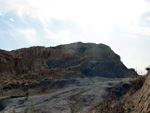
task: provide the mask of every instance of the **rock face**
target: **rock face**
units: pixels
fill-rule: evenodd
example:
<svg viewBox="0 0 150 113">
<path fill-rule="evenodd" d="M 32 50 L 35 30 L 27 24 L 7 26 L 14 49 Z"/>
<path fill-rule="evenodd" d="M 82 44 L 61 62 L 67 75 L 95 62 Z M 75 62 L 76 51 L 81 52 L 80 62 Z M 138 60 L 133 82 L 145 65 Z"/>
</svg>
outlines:
<svg viewBox="0 0 150 113">
<path fill-rule="evenodd" d="M 65 78 L 80 77 L 87 77 L 85 76 L 91 77 L 95 76 L 104 77 L 127 77 L 131 75 L 132 71 L 126 68 L 122 62 L 120 61 L 120 57 L 111 50 L 111 48 L 103 44 L 84 43 L 78 42 L 66 45 L 62 45 L 55 47 L 47 47 L 49 48 L 42 47 L 35 47 L 19 49 L 20 50 L 8 51 L 0 50 L 0 75 L 3 78 L 7 76 L 11 78 L 17 76 L 19 80 L 19 78 L 23 79 L 23 78 L 27 79 L 34 78 L 41 80 L 41 78 L 44 79 L 57 79 L 62 78 L 67 79 Z"/>
<path fill-rule="evenodd" d="M 130 102 L 130 107 L 132 104 L 132 108 L 130 109 L 130 113 L 150 113 L 150 71 L 149 71 L 146 76 L 145 82 L 144 83 L 141 89 L 140 89 L 127 99 L 126 105 L 127 104 L 129 106 L 127 102 Z"/>
</svg>

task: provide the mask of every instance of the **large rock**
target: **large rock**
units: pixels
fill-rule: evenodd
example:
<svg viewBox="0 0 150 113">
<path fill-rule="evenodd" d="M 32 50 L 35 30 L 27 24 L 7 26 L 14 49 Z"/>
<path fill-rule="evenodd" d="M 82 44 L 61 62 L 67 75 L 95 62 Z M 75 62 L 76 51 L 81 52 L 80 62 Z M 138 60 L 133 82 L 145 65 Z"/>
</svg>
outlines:
<svg viewBox="0 0 150 113">
<path fill-rule="evenodd" d="M 0 76 L 6 77 L 9 76 L 17 77 L 23 79 L 23 78 L 28 79 L 34 78 L 39 80 L 44 79 L 53 79 L 79 77 L 84 77 L 88 76 L 90 77 L 94 76 L 107 77 L 127 77 L 131 75 L 132 71 L 126 68 L 124 64 L 120 61 L 120 57 L 111 50 L 111 48 L 103 44 L 84 43 L 79 42 L 66 45 L 62 45 L 55 47 L 47 47 L 49 48 L 41 47 L 34 47 L 19 49 L 20 50 L 8 51 L 0 50 Z"/>
</svg>

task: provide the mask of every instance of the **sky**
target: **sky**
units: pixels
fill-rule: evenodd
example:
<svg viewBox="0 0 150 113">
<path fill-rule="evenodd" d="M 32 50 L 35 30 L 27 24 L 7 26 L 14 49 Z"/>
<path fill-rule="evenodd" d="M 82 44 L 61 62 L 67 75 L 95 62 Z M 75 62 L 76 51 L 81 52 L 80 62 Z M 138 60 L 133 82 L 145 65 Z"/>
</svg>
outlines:
<svg viewBox="0 0 150 113">
<path fill-rule="evenodd" d="M 45 47 L 56 46 L 62 44 L 67 44 L 69 43 L 81 41 L 85 43 L 89 42 L 98 44 L 101 43 L 105 44 L 111 47 L 114 52 L 120 55 L 122 62 L 129 68 L 135 68 L 140 74 L 145 73 L 145 67 L 150 66 L 150 4 L 150 0 L 0 0 L 0 49 L 11 50 L 27 47 L 34 46 L 47 46 Z"/>
</svg>

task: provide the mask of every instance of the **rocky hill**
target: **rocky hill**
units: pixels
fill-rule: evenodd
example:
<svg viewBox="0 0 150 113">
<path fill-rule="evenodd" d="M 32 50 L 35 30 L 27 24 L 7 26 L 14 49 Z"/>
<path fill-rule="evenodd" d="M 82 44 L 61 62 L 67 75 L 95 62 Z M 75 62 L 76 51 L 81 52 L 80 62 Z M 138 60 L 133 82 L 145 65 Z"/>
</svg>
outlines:
<svg viewBox="0 0 150 113">
<path fill-rule="evenodd" d="M 122 96 L 122 90 L 128 90 L 129 82 L 131 76 L 135 73 L 134 69 L 129 69 L 121 62 L 120 58 L 109 46 L 102 44 L 86 43 L 78 42 L 74 43 L 65 45 L 61 45 L 54 47 L 34 47 L 26 48 L 10 51 L 0 50 L 0 112 L 4 112 L 9 113 L 15 109 L 17 113 L 22 113 L 25 107 L 31 107 L 31 100 L 33 100 L 33 103 L 36 109 L 41 110 L 39 111 L 44 112 L 45 110 L 44 106 L 47 104 L 49 106 L 46 110 L 51 111 L 55 113 L 69 113 L 68 101 L 74 101 L 74 95 L 78 95 L 82 89 L 82 95 L 79 101 L 79 105 L 82 109 L 77 110 L 85 113 L 102 102 L 106 95 L 108 90 L 114 88 L 117 95 Z"/>
<path fill-rule="evenodd" d="M 111 48 L 103 44 L 86 43 L 78 42 L 74 43 L 65 45 L 61 45 L 54 47 L 38 47 L 40 46 L 34 47 L 26 48 L 10 51 L 0 50 L 0 95 L 11 96 L 22 96 L 26 95 L 26 91 L 31 92 L 28 94 L 36 94 L 44 91 L 48 89 L 52 90 L 53 89 L 62 88 L 69 85 L 74 82 L 75 78 L 98 77 L 117 78 L 122 78 L 129 77 L 135 73 L 133 69 L 128 69 L 121 61 L 119 56 L 111 50 Z"/>
<path fill-rule="evenodd" d="M 132 71 L 126 68 L 122 62 L 120 61 L 120 57 L 111 50 L 111 48 L 103 44 L 84 43 L 79 42 L 66 45 L 62 45 L 54 47 L 35 47 L 25 48 L 17 50 L 11 51 L 0 50 L 0 75 L 2 79 L 0 80 L 16 77 L 16 75 L 18 79 L 24 79 L 22 78 L 28 79 L 35 78 L 41 80 L 41 78 L 44 79 L 56 79 L 61 78 L 84 77 L 88 76 L 89 77 L 95 76 L 106 77 L 126 77 L 130 76 Z"/>
</svg>

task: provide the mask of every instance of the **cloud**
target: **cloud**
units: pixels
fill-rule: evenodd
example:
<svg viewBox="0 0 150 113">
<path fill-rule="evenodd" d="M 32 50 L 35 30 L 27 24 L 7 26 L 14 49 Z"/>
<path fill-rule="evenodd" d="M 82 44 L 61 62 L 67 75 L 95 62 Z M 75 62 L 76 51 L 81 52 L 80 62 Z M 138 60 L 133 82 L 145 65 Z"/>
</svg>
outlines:
<svg viewBox="0 0 150 113">
<path fill-rule="evenodd" d="M 23 35 L 25 40 L 26 41 L 30 44 L 33 45 L 37 43 L 38 41 L 37 34 L 35 30 L 36 29 L 31 28 L 33 29 L 29 28 L 27 29 L 23 29 L 19 30 L 19 33 Z"/>
<path fill-rule="evenodd" d="M 47 34 L 47 38 L 54 41 L 58 43 L 58 42 L 62 44 L 69 43 L 73 41 L 70 39 L 70 31 L 64 30 L 58 31 L 60 32 L 55 33 L 50 30 L 46 29 L 45 31 Z"/>
<path fill-rule="evenodd" d="M 150 15 L 150 11 L 147 12 L 141 15 L 139 19 L 138 24 L 124 24 L 120 26 L 119 27 L 119 28 L 121 31 L 123 35 L 127 37 L 127 36 L 137 38 L 143 37 L 141 38 L 146 38 L 150 36 L 150 19 L 149 21 Z"/>
<path fill-rule="evenodd" d="M 123 1 L 119 0 L 104 0 L 106 1 L 100 0 L 45 0 L 21 0 L 23 1 L 17 0 L 4 0 L 0 1 L 1 7 L 1 12 L 0 14 L 5 12 L 5 14 L 13 12 L 16 17 L 9 17 L 9 20 L 12 21 L 15 19 L 16 23 L 14 25 L 17 30 L 24 29 L 31 34 L 30 30 L 33 28 L 37 31 L 42 31 L 42 29 L 46 29 L 50 32 L 45 31 L 41 32 L 45 35 L 42 36 L 50 35 L 51 36 L 50 40 L 56 40 L 62 43 L 61 39 L 59 41 L 60 34 L 68 38 L 63 40 L 67 42 L 76 40 L 75 37 L 79 40 L 97 42 L 107 42 L 109 39 L 111 34 L 114 30 L 117 25 L 123 31 L 129 35 L 135 35 L 137 30 L 142 34 L 146 33 L 146 35 L 150 35 L 146 28 L 142 28 L 139 26 L 140 16 L 144 13 L 150 10 L 149 5 L 142 0 L 127 0 Z M 58 20 L 62 24 L 58 26 L 58 23 L 54 23 L 53 19 L 54 20 Z M 71 25 L 75 29 L 81 29 L 79 30 L 73 31 L 70 27 Z M 27 37 L 26 33 L 22 32 L 21 34 Z M 73 21 L 70 25 L 66 21 Z M 29 43 L 34 42 L 29 38 Z M 52 38 L 53 35 L 56 39 Z M 74 26 L 75 23 L 78 26 Z M 42 24 L 39 26 L 37 25 Z M 32 33 L 33 36 L 33 30 Z"/>
<path fill-rule="evenodd" d="M 8 19 L 13 22 L 15 20 L 12 18 Z"/>
<path fill-rule="evenodd" d="M 59 19 L 70 19 L 82 25 L 108 24 L 107 25 L 107 26 L 117 21 L 121 23 L 126 23 L 137 22 L 138 20 L 138 16 L 149 9 L 147 4 L 141 0 L 128 0 L 124 1 L 116 0 L 104 0 L 106 1 L 98 0 L 62 0 L 34 0 L 26 0 L 22 1 L 18 0 L 6 0 L 1 3 L 4 5 L 4 10 L 9 11 L 14 11 L 21 17 L 25 15 L 26 15 L 30 16 L 34 18 L 38 18 L 43 24 L 45 26 L 49 23 L 52 18 Z"/>
<path fill-rule="evenodd" d="M 145 0 L 149 5 L 150 8 L 150 0 Z"/>
<path fill-rule="evenodd" d="M 144 37 L 142 36 L 149 37 L 150 35 L 150 27 L 143 27 L 139 26 L 125 25 L 127 26 L 122 26 L 121 30 L 122 29 L 124 33 L 124 35 L 127 35 L 133 37 L 137 37 L 141 36 Z"/>
<path fill-rule="evenodd" d="M 4 15 L 3 14 L 1 9 L 0 12 L 0 16 Z"/>
</svg>

